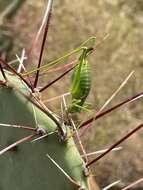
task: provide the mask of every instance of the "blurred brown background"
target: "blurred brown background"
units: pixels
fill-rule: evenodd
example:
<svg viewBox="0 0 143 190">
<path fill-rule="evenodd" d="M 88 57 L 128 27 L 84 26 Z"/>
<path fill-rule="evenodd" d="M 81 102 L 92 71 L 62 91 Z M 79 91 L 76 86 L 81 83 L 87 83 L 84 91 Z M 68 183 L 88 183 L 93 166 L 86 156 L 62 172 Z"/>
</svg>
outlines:
<svg viewBox="0 0 143 190">
<path fill-rule="evenodd" d="M 108 108 L 124 99 L 142 91 L 143 69 L 143 57 L 142 53 L 143 47 L 143 1 L 141 0 L 91 0 L 71 0 L 60 0 L 54 2 L 53 14 L 48 35 L 43 64 L 62 55 L 67 52 L 77 47 L 81 43 L 91 36 L 96 36 L 96 43 L 100 42 L 107 33 L 109 37 L 97 47 L 96 52 L 90 56 L 90 62 L 92 69 L 92 90 L 88 99 L 93 105 L 92 116 L 96 113 L 132 70 L 136 71 L 126 85 L 108 106 Z M 111 153 L 97 163 L 93 167 L 93 173 L 97 182 L 103 187 L 119 179 L 122 181 L 119 185 L 124 186 L 142 177 L 143 175 L 143 130 L 135 134 L 126 142 L 122 144 L 123 149 L 117 152 Z M 114 142 L 143 121 L 142 115 L 143 109 L 143 100 L 138 100 L 110 114 L 95 122 L 92 127 L 84 135 L 83 139 L 87 152 L 91 152 L 109 147 Z M 15 54 L 20 55 L 22 48 L 29 49 L 40 25 L 46 7 L 47 1 L 41 0 L 37 1 L 33 0 L 28 0 L 23 4 L 14 17 L 10 20 L 4 20 L 1 25 L 1 28 L 6 27 L 11 33 L 13 44 L 12 52 L 8 50 L 8 61 L 15 59 Z M 68 91 L 70 81 L 68 76 L 43 93 L 43 99 L 48 99 Z M 40 47 L 40 41 L 33 51 L 29 61 L 26 64 L 28 69 L 37 64 L 38 55 Z M 40 80 L 39 86 L 45 84 L 53 79 L 58 73 L 48 75 Z M 57 112 L 60 110 L 60 101 L 55 101 L 48 105 Z M 143 184 L 139 184 L 136 189 L 143 189 Z M 6 1 L 0 0 L 0 7 Z M 2 7 L 0 12 L 3 12 Z M 83 113 L 89 116 L 89 114 Z"/>
</svg>

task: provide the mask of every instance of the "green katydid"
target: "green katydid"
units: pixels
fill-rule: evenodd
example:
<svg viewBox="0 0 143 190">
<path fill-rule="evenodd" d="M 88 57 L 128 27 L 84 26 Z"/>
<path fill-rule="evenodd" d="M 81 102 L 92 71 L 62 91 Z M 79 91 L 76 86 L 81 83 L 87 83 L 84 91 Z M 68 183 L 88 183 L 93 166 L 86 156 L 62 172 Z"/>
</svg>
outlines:
<svg viewBox="0 0 143 190">
<path fill-rule="evenodd" d="M 84 48 L 82 54 L 79 59 L 79 63 L 75 69 L 74 73 L 73 74 L 73 81 L 71 90 L 72 100 L 71 107 L 70 105 L 69 111 L 72 112 L 80 112 L 82 109 L 87 111 L 88 110 L 85 106 L 84 108 L 83 105 L 90 91 L 91 87 L 91 77 L 90 68 L 88 63 L 87 56 L 92 52 L 93 48 Z"/>
<path fill-rule="evenodd" d="M 95 41 L 95 37 L 90 37 L 89 39 L 84 42 L 77 48 L 61 57 L 49 63 L 26 73 L 22 74 L 22 76 L 25 76 L 34 73 L 38 70 L 43 71 L 47 70 L 52 67 L 57 65 L 60 62 L 66 58 L 72 55 L 81 51 L 83 51 L 82 54 L 79 59 L 80 63 L 77 66 L 74 72 L 74 74 L 71 92 L 72 98 L 72 103 L 70 111 L 80 111 L 81 109 L 89 112 L 88 107 L 84 106 L 85 107 L 81 106 L 84 104 L 85 100 L 88 95 L 90 90 L 91 82 L 90 70 L 89 65 L 87 60 L 87 56 L 92 52 L 93 48 L 89 48 L 84 45 L 88 45 L 89 41 L 90 43 Z"/>
</svg>

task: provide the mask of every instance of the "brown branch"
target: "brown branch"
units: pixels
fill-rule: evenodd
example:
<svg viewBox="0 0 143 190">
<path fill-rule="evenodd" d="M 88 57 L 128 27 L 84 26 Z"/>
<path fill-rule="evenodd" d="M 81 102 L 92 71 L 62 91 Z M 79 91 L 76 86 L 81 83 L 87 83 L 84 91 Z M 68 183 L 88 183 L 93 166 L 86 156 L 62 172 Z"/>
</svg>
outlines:
<svg viewBox="0 0 143 190">
<path fill-rule="evenodd" d="M 143 95 L 143 92 L 139 93 L 138 94 L 127 99 L 120 103 L 119 103 L 116 105 L 105 111 L 100 113 L 94 117 L 93 117 L 82 123 L 80 127 L 78 128 L 83 128 L 83 127 L 88 125 L 90 123 L 104 116 L 105 115 L 106 115 L 118 108 L 119 108 L 124 105 L 133 101 L 142 95 Z"/>
<path fill-rule="evenodd" d="M 123 137 L 111 146 L 109 149 L 99 156 L 91 161 L 87 164 L 87 167 L 96 162 L 106 155 L 107 154 L 113 150 L 113 148 L 114 148 L 130 137 L 132 135 L 143 127 L 143 123 L 141 124 L 134 129 L 130 132 L 128 133 Z"/>
<path fill-rule="evenodd" d="M 47 23 L 46 24 L 44 33 L 41 47 L 39 58 L 37 69 L 41 68 L 40 67 L 43 55 L 45 45 L 48 32 L 50 21 L 52 13 L 52 6 L 53 2 L 52 1 L 49 13 L 47 17 Z M 38 82 L 39 74 L 40 71 L 38 69 L 37 71 L 34 83 L 34 88 L 36 88 Z"/>
<path fill-rule="evenodd" d="M 69 69 L 62 74 L 58 77 L 52 81 L 48 84 L 44 86 L 44 87 L 39 90 L 39 92 L 41 92 L 48 88 L 56 82 L 62 78 L 72 70 L 74 70 L 72 69 L 76 66 L 73 66 L 73 67 Z"/>
</svg>

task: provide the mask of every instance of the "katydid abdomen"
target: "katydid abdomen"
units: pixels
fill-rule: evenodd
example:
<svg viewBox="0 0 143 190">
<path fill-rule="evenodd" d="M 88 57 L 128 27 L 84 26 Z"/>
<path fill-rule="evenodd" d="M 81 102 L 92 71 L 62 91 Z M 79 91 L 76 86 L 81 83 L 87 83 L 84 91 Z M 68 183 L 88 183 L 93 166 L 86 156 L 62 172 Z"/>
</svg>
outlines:
<svg viewBox="0 0 143 190">
<path fill-rule="evenodd" d="M 86 52 L 83 52 L 84 55 L 80 58 L 80 62 L 77 66 L 73 74 L 72 81 L 73 79 L 73 83 L 71 91 L 72 99 L 72 104 L 70 108 L 70 111 L 73 112 L 77 112 L 81 111 L 83 105 L 90 91 L 91 87 L 91 75 L 90 66 L 87 59 L 86 58 Z M 86 51 L 88 50 L 83 50 Z"/>
</svg>

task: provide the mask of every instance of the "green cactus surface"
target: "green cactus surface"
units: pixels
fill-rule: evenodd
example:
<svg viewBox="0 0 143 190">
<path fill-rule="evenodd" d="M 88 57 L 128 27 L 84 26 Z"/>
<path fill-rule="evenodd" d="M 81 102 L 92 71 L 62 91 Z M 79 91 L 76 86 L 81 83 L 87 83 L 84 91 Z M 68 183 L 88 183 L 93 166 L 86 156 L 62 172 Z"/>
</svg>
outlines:
<svg viewBox="0 0 143 190">
<path fill-rule="evenodd" d="M 25 142 L 12 149 L 8 151 L 4 154 L 0 156 L 0 189 L 3 190 L 61 190 L 70 190 L 83 189 L 88 190 L 88 177 L 85 176 L 83 166 L 83 161 L 76 146 L 72 137 L 65 141 L 61 140 L 57 132 L 57 126 L 55 122 L 27 99 L 13 87 L 9 86 L 9 83 L 13 85 L 29 97 L 31 98 L 30 91 L 24 82 L 20 78 L 9 72 L 5 71 L 8 81 L 7 86 L 0 86 L 0 123 L 17 125 L 24 126 L 28 126 L 34 128 L 39 127 L 45 130 L 47 134 L 52 132 L 54 133 L 40 140 L 33 142 L 31 141 Z M 1 126 L 0 129 L 0 148 L 1 150 L 20 139 L 25 137 L 35 132 L 32 131 L 9 127 Z M 51 156 L 51 158 L 78 184 L 77 186 L 70 181 L 48 157 L 47 154 Z M 4 79 L 1 73 L 0 76 L 0 80 L 3 81 Z"/>
</svg>

